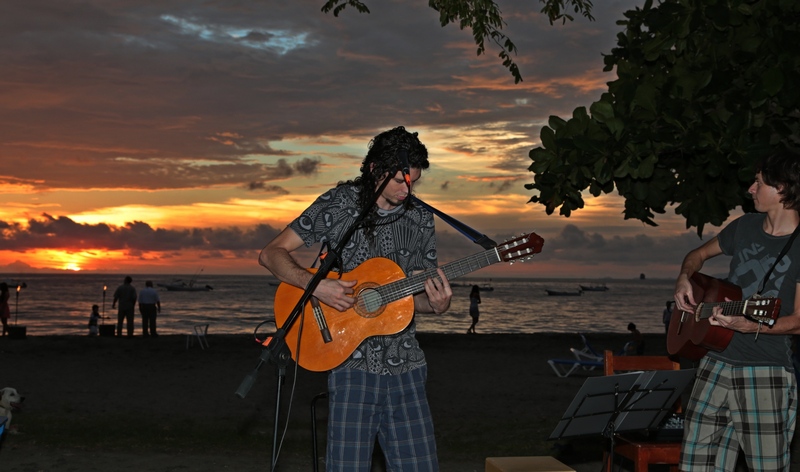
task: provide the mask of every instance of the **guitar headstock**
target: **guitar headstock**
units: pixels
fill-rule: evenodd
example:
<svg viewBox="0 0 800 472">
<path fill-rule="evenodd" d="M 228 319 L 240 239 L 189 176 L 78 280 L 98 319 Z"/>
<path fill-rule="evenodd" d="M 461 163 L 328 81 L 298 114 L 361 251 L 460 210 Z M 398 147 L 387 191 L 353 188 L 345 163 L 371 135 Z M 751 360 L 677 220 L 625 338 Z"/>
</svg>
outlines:
<svg viewBox="0 0 800 472">
<path fill-rule="evenodd" d="M 541 251 L 545 240 L 535 233 L 529 233 L 506 241 L 500 244 L 496 248 L 502 261 L 512 263 L 517 260 L 521 259 L 525 260 L 530 258 Z"/>
<path fill-rule="evenodd" d="M 748 300 L 747 301 L 744 308 L 744 316 L 756 322 L 764 322 L 771 326 L 779 316 L 781 303 L 779 298 L 757 298 L 755 297 Z"/>
</svg>

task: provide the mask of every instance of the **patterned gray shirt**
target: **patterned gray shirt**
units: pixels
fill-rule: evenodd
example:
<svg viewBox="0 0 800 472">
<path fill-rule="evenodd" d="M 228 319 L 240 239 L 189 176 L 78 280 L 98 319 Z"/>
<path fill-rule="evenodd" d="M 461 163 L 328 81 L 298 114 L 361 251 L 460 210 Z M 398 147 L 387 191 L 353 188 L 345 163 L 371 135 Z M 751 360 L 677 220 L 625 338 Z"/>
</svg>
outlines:
<svg viewBox="0 0 800 472">
<path fill-rule="evenodd" d="M 401 206 L 389 212 L 381 212 L 379 219 L 374 226 L 374 237 L 369 240 L 361 229 L 357 230 L 341 253 L 342 267 L 345 272 L 351 271 L 365 261 L 374 257 L 384 257 L 396 262 L 407 276 L 415 272 L 437 267 L 437 256 L 433 215 L 423 208 L 413 207 L 407 210 Z M 338 246 L 339 240 L 359 215 L 356 187 L 344 185 L 332 189 L 321 195 L 317 200 L 288 226 L 303 239 L 306 246 L 326 242 L 334 248 Z M 340 367 L 353 368 L 379 374 L 400 374 L 425 365 L 425 356 L 415 337 L 416 327 L 413 320 L 406 329 L 395 335 L 373 336 L 362 342 L 354 352 Z"/>
</svg>

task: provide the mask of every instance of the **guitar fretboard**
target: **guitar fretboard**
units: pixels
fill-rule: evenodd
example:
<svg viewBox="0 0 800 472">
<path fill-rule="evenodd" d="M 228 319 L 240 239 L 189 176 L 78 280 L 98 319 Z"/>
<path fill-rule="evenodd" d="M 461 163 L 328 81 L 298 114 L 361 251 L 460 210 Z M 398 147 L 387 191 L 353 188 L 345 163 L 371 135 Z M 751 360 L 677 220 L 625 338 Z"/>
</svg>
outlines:
<svg viewBox="0 0 800 472">
<path fill-rule="evenodd" d="M 430 269 L 425 271 L 377 288 L 376 290 L 380 295 L 381 303 L 387 304 L 417 293 L 424 291 L 424 283 L 429 278 L 439 278 L 436 269 Z M 480 253 L 478 253 L 463 259 L 446 264 L 440 267 L 449 281 L 501 261 L 497 248 L 493 248 Z"/>
<path fill-rule="evenodd" d="M 702 303 L 698 308 L 697 319 L 708 319 L 712 317 L 714 308 L 718 306 L 722 308 L 722 314 L 728 316 L 747 316 L 757 321 L 764 321 L 771 324 L 775 322 L 771 315 L 774 307 L 774 302 L 770 299 L 763 299 L 756 298 L 752 299 L 736 301 Z"/>
</svg>

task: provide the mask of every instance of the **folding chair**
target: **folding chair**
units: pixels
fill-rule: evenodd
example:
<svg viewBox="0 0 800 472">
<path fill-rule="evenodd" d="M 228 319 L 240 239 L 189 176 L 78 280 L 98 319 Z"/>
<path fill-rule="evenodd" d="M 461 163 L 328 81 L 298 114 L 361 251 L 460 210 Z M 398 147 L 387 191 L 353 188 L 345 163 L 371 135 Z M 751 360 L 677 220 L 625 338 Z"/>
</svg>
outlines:
<svg viewBox="0 0 800 472">
<path fill-rule="evenodd" d="M 662 441 L 651 439 L 643 439 L 623 433 L 616 435 L 614 454 L 630 459 L 634 464 L 634 472 L 647 472 L 649 464 L 668 464 L 671 472 L 677 472 L 680 459 L 681 440 Z M 616 355 L 611 351 L 605 350 L 604 355 L 604 375 L 613 375 L 618 372 L 633 371 L 674 370 L 680 370 L 680 363 L 672 361 L 668 356 L 630 356 Z M 610 471 L 612 466 L 610 453 L 604 451 L 605 470 Z M 680 401 L 676 405 L 676 411 L 681 412 Z"/>
<path fill-rule="evenodd" d="M 579 334 L 580 337 L 583 343 L 583 349 L 571 348 L 569 349 L 578 360 L 600 361 L 602 362 L 604 358 L 603 354 L 595 350 L 589 343 L 587 339 L 584 334 Z"/>
<path fill-rule="evenodd" d="M 604 361 L 571 359 L 549 359 L 547 362 L 551 367 L 558 377 L 567 377 L 580 368 L 584 370 L 592 370 L 598 367 L 603 367 Z"/>
<path fill-rule="evenodd" d="M 583 344 L 583 349 L 573 348 L 569 349 L 575 359 L 550 359 L 547 361 L 558 377 L 567 377 L 575 371 L 580 368 L 584 370 L 590 371 L 603 366 L 603 356 L 596 352 L 589 343 L 585 335 L 579 334 Z"/>
<path fill-rule="evenodd" d="M 194 343 L 195 338 L 197 339 L 198 343 L 203 350 L 209 347 L 206 335 L 209 327 L 208 323 L 204 324 L 200 324 L 193 326 L 193 332 L 186 335 L 186 349 L 188 350 Z"/>
</svg>

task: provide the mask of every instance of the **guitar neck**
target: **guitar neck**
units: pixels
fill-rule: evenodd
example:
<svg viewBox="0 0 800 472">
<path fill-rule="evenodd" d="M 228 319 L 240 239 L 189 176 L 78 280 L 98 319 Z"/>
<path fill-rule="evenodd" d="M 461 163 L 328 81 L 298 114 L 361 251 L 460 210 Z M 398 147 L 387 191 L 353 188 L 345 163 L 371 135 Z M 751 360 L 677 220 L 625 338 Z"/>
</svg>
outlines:
<svg viewBox="0 0 800 472">
<path fill-rule="evenodd" d="M 749 300 L 739 300 L 741 301 L 713 302 L 703 303 L 699 309 L 698 316 L 699 319 L 709 319 L 713 314 L 713 309 L 718 306 L 722 307 L 723 315 L 730 316 L 744 316 Z"/>
<path fill-rule="evenodd" d="M 439 278 L 436 268 L 428 270 L 382 286 L 377 289 L 384 303 L 390 303 L 395 301 L 424 291 L 424 283 L 429 278 Z M 492 248 L 481 253 L 475 254 L 466 258 L 440 266 L 449 281 L 501 261 L 500 256 L 496 248 Z"/>
</svg>

